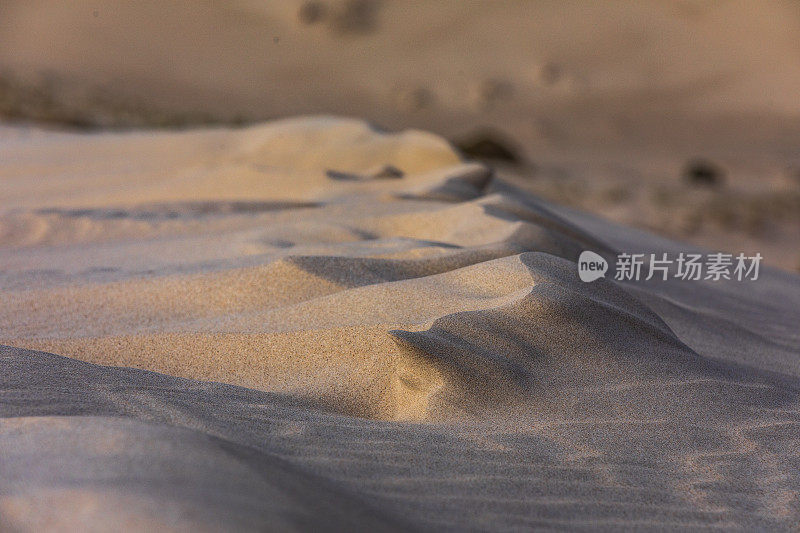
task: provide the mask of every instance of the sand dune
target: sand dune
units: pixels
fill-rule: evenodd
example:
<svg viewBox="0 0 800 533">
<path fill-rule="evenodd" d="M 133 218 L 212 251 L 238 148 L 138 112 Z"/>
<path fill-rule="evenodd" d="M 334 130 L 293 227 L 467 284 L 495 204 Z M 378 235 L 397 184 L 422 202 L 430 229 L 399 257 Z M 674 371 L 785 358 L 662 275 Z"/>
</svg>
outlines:
<svg viewBox="0 0 800 533">
<path fill-rule="evenodd" d="M 253 529 L 513 530 L 534 527 L 565 529 L 789 529 L 800 520 L 797 443 L 800 436 L 800 309 L 800 277 L 766 268 L 757 282 L 579 281 L 575 261 L 582 250 L 591 249 L 611 260 L 617 252 L 692 251 L 689 247 L 549 204 L 512 186 L 501 173 L 463 159 L 445 140 L 424 132 L 382 133 L 358 121 L 325 117 L 288 120 L 236 130 L 214 129 L 180 133 L 64 134 L 19 127 L 0 129 L 0 257 L 2 378 L 0 438 L 11 460 L 1 461 L 0 517 L 8 528 Z"/>
</svg>

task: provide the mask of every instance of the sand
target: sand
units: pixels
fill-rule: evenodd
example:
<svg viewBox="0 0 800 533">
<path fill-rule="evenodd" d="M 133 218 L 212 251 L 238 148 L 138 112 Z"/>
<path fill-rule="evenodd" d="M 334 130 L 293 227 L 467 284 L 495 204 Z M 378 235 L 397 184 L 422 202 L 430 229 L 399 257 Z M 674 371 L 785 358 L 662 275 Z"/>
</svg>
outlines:
<svg viewBox="0 0 800 533">
<path fill-rule="evenodd" d="M 618 252 L 692 252 L 695 248 L 551 204 L 515 186 L 501 171 L 465 159 L 442 138 L 422 131 L 382 132 L 358 120 L 307 116 L 238 129 L 86 134 L 61 133 L 20 126 L 0 128 L 0 345 L 0 413 L 0 524 L 7 529 L 335 530 L 708 529 L 788 530 L 800 521 L 798 444 L 800 440 L 800 277 L 766 267 L 757 281 L 579 281 L 575 260 L 587 248 L 612 260 Z"/>
<path fill-rule="evenodd" d="M 800 10 L 796 2 L 709 1 L 647 2 L 624 0 L 597 2 L 546 2 L 437 0 L 414 4 L 379 0 L 186 1 L 121 3 L 114 0 L 73 0 L 69 3 L 5 0 L 0 5 L 0 119 L 85 128 L 181 128 L 212 124 L 249 124 L 301 115 L 324 113 L 359 117 L 393 131 L 416 127 L 436 133 L 465 148 L 485 139 L 506 151 L 519 185 L 546 199 L 677 240 L 733 252 L 763 253 L 766 264 L 800 273 L 800 101 L 796 96 L 800 87 Z M 719 168 L 717 185 L 706 186 L 687 180 L 687 168 L 698 159 Z"/>
</svg>

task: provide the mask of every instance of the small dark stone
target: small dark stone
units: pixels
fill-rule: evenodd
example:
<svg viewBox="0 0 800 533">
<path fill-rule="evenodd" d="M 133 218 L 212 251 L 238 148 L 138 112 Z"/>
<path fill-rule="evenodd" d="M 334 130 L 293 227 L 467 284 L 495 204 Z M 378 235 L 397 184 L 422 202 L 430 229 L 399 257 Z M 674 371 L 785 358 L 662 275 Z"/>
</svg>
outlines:
<svg viewBox="0 0 800 533">
<path fill-rule="evenodd" d="M 404 176 L 404 172 L 396 167 L 388 164 L 383 166 L 373 173 L 372 173 L 371 177 L 374 179 L 399 179 Z"/>
<path fill-rule="evenodd" d="M 306 24 L 313 24 L 321 21 L 325 16 L 326 12 L 326 8 L 324 4 L 314 0 L 305 2 L 300 7 L 297 16 L 301 23 Z"/>
<path fill-rule="evenodd" d="M 501 134 L 491 131 L 483 131 L 468 136 L 460 140 L 454 142 L 455 146 L 467 157 L 480 160 L 485 160 L 500 161 L 513 164 L 519 164 L 523 161 L 521 156 L 515 146 L 504 138 Z"/>
<path fill-rule="evenodd" d="M 358 181 L 362 179 L 361 177 L 356 174 L 352 173 L 346 172 L 330 169 L 326 170 L 326 176 L 330 179 L 338 181 Z"/>
<path fill-rule="evenodd" d="M 690 183 L 694 185 L 714 187 L 721 185 L 725 178 L 725 173 L 723 169 L 717 165 L 709 161 L 700 159 L 695 159 L 687 163 L 684 172 L 684 178 Z"/>
<path fill-rule="evenodd" d="M 347 0 L 339 10 L 332 14 L 331 19 L 331 26 L 334 31 L 340 34 L 365 34 L 370 33 L 376 29 L 379 4 L 378 0 Z"/>
<path fill-rule="evenodd" d="M 557 83 L 561 79 L 562 73 L 561 69 L 558 64 L 552 63 L 548 63 L 543 65 L 540 71 L 540 78 L 543 84 L 547 86 L 551 86 Z"/>
</svg>

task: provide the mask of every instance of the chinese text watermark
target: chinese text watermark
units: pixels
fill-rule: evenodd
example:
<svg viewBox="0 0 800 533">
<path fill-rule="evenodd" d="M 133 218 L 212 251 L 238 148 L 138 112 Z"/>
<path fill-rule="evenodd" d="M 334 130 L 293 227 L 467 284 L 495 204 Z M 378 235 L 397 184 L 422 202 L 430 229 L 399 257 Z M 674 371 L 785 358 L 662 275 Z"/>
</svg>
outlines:
<svg viewBox="0 0 800 533">
<path fill-rule="evenodd" d="M 705 254 L 681 252 L 677 254 L 657 253 L 620 253 L 616 259 L 614 279 L 620 281 L 633 281 L 657 279 L 661 280 L 674 279 L 697 281 L 703 280 L 716 281 L 723 280 L 754 281 L 758 279 L 762 257 L 760 253 L 750 256 L 740 253 L 736 255 L 728 253 L 711 253 Z M 608 262 L 600 255 L 590 251 L 583 251 L 579 258 L 578 267 L 580 279 L 588 283 L 604 276 L 609 268 Z"/>
</svg>

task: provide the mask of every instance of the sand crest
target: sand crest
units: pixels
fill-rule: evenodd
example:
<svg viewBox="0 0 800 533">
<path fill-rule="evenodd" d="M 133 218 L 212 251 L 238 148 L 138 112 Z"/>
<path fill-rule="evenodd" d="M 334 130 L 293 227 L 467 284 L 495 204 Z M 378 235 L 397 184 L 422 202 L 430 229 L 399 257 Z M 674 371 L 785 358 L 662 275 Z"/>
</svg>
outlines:
<svg viewBox="0 0 800 533">
<path fill-rule="evenodd" d="M 65 134 L 18 127 L 0 130 L 0 260 L 2 371 L 0 439 L 13 460 L 0 462 L 0 514 L 5 526 L 31 529 L 85 526 L 227 530 L 272 528 L 508 530 L 538 527 L 786 529 L 800 520 L 797 467 L 800 409 L 799 277 L 766 268 L 757 282 L 580 282 L 575 261 L 588 248 L 612 260 L 616 252 L 686 251 L 688 247 L 557 207 L 513 187 L 490 167 L 466 161 L 443 139 L 423 132 L 382 133 L 359 121 L 323 117 L 288 120 L 236 130 L 215 129 L 175 133 Z"/>
</svg>

